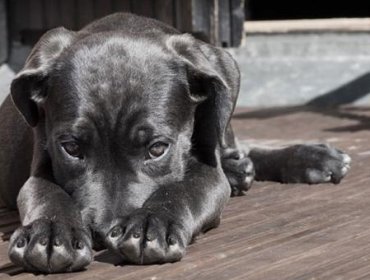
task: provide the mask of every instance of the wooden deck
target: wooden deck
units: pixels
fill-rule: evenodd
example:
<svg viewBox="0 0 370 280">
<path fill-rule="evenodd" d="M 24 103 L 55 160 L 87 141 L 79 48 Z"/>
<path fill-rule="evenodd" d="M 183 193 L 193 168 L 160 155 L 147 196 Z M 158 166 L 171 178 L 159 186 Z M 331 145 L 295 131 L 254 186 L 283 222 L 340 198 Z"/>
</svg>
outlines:
<svg viewBox="0 0 370 280">
<path fill-rule="evenodd" d="M 225 279 L 229 280 L 248 279 L 370 279 L 370 108 L 348 108 L 339 110 L 319 111 L 302 108 L 295 108 L 287 110 L 254 111 L 239 109 L 232 121 L 241 140 L 274 145 L 301 142 L 327 142 L 345 150 L 351 155 L 353 160 L 352 169 L 346 179 L 339 185 L 284 185 L 273 183 L 255 183 L 246 196 L 231 199 L 224 213 L 221 226 L 198 238 L 196 242 L 189 247 L 186 257 L 180 262 L 173 264 L 142 266 L 117 265 L 117 259 L 106 252 L 102 252 L 96 256 L 95 261 L 83 272 L 45 276 L 27 273 L 9 263 L 6 253 L 9 234 L 17 225 L 17 213 L 0 210 L 0 220 L 2 239 L 0 243 L 0 279 L 7 279 L 115 279 Z"/>
</svg>

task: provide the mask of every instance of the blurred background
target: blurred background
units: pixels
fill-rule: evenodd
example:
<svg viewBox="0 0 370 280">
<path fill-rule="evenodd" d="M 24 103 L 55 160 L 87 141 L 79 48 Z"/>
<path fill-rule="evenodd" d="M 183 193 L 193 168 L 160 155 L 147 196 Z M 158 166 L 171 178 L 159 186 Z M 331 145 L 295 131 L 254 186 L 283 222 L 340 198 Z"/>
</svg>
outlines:
<svg viewBox="0 0 370 280">
<path fill-rule="evenodd" d="M 337 106 L 345 104 L 369 105 L 370 80 L 370 1 L 294 0 L 167 0 L 0 0 L 0 102 L 8 92 L 9 82 L 21 68 L 30 50 L 44 32 L 53 27 L 62 26 L 76 31 L 95 19 L 114 12 L 126 11 L 158 19 L 171 25 L 183 32 L 188 32 L 202 40 L 228 49 L 239 63 L 242 74 L 241 92 L 238 105 L 252 107 L 298 106 L 304 105 L 317 106 Z"/>
</svg>

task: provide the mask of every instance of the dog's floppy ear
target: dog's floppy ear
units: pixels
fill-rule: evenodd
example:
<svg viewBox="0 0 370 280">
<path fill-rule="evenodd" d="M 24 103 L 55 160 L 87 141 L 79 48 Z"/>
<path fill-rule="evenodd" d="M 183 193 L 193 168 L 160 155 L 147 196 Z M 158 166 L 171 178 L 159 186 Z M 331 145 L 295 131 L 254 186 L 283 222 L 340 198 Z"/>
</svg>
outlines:
<svg viewBox="0 0 370 280">
<path fill-rule="evenodd" d="M 39 119 L 39 108 L 38 104 L 43 102 L 46 97 L 46 81 L 53 66 L 55 61 L 66 48 L 72 43 L 75 32 L 70 31 L 63 28 L 56 28 L 45 33 L 32 50 L 26 61 L 24 68 L 20 71 L 12 82 L 11 87 L 11 96 L 15 105 L 29 125 L 33 127 L 36 126 Z"/>
<path fill-rule="evenodd" d="M 236 101 L 239 89 L 239 71 L 235 62 L 230 55 L 223 50 L 201 42 L 195 39 L 191 35 L 186 34 L 182 35 L 173 35 L 167 41 L 168 48 L 184 62 L 186 67 L 190 96 L 193 101 L 199 103 L 195 114 L 194 137 L 197 146 L 202 146 L 210 151 L 214 150 L 217 143 L 211 143 L 212 139 L 217 139 L 221 147 L 225 147 L 225 132 L 229 123 Z"/>
</svg>

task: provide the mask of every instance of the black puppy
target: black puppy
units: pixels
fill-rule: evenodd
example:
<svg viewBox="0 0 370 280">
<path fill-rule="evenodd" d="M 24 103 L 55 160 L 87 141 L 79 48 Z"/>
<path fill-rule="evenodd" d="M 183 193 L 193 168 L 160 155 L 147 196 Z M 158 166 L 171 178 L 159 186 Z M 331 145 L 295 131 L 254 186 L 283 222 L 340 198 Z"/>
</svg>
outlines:
<svg viewBox="0 0 370 280">
<path fill-rule="evenodd" d="M 124 261 L 143 264 L 177 261 L 183 257 L 186 247 L 197 234 L 218 225 L 221 213 L 231 193 L 241 194 L 250 187 L 254 176 L 258 180 L 271 180 L 286 183 L 303 183 L 339 182 L 349 169 L 350 158 L 342 152 L 324 145 L 298 145 L 275 150 L 252 149 L 249 154 L 237 147 L 229 122 L 234 109 L 239 89 L 239 72 L 236 63 L 227 52 L 183 34 L 156 20 L 120 13 L 98 20 L 76 33 L 62 28 L 52 29 L 42 37 L 31 53 L 24 68 L 11 84 L 11 94 L 15 107 L 8 97 L 0 111 L 1 150 L 0 157 L 0 187 L 2 198 L 11 207 L 17 204 L 23 225 L 10 237 L 9 257 L 13 262 L 31 271 L 56 272 L 79 270 L 92 261 L 92 246 L 107 247 L 121 256 Z M 29 126 L 21 119 L 22 114 Z"/>
</svg>

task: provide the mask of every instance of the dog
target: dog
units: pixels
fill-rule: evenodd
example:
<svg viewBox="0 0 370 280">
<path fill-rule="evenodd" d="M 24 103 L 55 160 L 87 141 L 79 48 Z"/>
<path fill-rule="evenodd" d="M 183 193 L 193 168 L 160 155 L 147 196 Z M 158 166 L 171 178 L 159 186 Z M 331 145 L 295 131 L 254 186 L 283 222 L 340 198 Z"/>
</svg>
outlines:
<svg viewBox="0 0 370 280">
<path fill-rule="evenodd" d="M 29 271 L 48 273 L 75 271 L 85 268 L 92 260 L 93 249 L 107 248 L 120 256 L 123 261 L 138 264 L 176 262 L 184 256 L 187 245 L 200 233 L 215 227 L 220 223 L 220 215 L 230 196 L 244 194 L 255 180 L 267 180 L 285 183 L 339 183 L 349 170 L 350 156 L 327 145 L 296 145 L 275 149 L 252 148 L 248 151 L 240 149 L 229 124 L 239 92 L 240 75 L 237 64 L 227 51 L 198 40 L 156 20 L 125 13 L 117 13 L 93 22 L 77 32 L 61 28 L 52 29 L 43 35 L 30 54 L 24 67 L 12 82 L 10 95 L 0 109 L 1 152 L 0 157 L 0 192 L 2 200 L 11 208 L 18 208 L 22 225 L 10 237 L 9 254 L 11 261 Z"/>
</svg>

